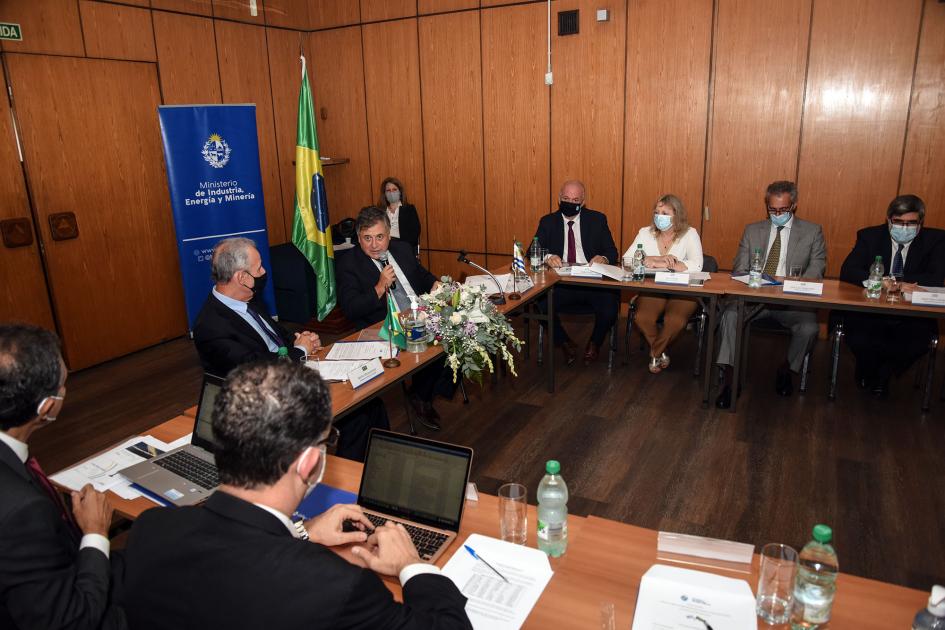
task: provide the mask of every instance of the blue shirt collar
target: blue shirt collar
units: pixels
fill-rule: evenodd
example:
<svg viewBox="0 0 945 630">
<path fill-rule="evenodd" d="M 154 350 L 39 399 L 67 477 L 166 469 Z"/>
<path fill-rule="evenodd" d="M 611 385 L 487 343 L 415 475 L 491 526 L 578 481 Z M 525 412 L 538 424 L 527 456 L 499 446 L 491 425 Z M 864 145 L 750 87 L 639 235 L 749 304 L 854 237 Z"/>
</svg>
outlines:
<svg viewBox="0 0 945 630">
<path fill-rule="evenodd" d="M 227 296 L 217 291 L 215 287 L 212 290 L 212 294 L 227 307 L 237 312 L 245 313 L 248 309 L 248 305 L 247 303 Z"/>
</svg>

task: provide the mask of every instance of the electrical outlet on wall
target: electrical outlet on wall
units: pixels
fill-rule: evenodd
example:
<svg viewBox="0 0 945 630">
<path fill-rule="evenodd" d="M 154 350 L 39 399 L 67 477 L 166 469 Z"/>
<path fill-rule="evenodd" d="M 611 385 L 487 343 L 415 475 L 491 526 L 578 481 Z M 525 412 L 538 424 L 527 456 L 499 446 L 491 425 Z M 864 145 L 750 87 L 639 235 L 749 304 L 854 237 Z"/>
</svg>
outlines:
<svg viewBox="0 0 945 630">
<path fill-rule="evenodd" d="M 547 72 L 544 77 L 545 85 L 550 86 L 553 84 L 553 73 L 551 72 Z"/>
</svg>

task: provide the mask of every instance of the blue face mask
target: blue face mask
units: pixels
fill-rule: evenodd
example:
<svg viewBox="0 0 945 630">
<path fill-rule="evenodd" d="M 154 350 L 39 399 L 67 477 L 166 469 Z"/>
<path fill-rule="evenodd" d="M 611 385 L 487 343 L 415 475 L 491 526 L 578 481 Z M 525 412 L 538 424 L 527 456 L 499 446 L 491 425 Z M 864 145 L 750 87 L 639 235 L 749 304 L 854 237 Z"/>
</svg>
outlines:
<svg viewBox="0 0 945 630">
<path fill-rule="evenodd" d="M 896 243 L 903 244 L 907 244 L 914 240 L 918 232 L 918 226 L 911 225 L 911 226 L 889 224 L 889 230 L 891 237 Z"/>
<path fill-rule="evenodd" d="M 793 215 L 793 213 L 787 212 L 781 214 L 769 213 L 769 219 L 775 226 L 780 227 L 785 226 L 789 222 Z"/>
<path fill-rule="evenodd" d="M 672 226 L 673 222 L 673 218 L 669 215 L 654 213 L 654 224 L 658 230 L 663 231 L 668 230 Z"/>
</svg>

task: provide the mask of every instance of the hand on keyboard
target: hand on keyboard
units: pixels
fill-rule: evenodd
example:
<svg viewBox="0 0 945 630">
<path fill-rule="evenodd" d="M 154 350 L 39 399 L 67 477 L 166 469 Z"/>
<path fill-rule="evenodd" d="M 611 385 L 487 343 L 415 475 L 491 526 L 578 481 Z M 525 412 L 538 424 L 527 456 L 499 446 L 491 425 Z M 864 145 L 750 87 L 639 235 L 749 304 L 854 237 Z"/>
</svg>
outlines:
<svg viewBox="0 0 945 630">
<path fill-rule="evenodd" d="M 376 528 L 374 534 L 368 538 L 367 546 L 356 546 L 352 550 L 356 557 L 364 562 L 366 567 L 382 574 L 393 576 L 398 576 L 404 567 L 420 562 L 420 557 L 406 530 L 402 525 L 388 523 Z"/>
<path fill-rule="evenodd" d="M 361 543 L 367 541 L 369 535 L 365 532 L 373 527 L 358 505 L 348 505 L 336 504 L 323 513 L 306 522 L 305 527 L 309 534 L 310 540 L 328 546 L 334 546 L 352 543 Z M 355 523 L 355 529 L 345 528 L 343 524 L 347 521 Z M 356 527 L 360 525 L 363 529 Z"/>
</svg>

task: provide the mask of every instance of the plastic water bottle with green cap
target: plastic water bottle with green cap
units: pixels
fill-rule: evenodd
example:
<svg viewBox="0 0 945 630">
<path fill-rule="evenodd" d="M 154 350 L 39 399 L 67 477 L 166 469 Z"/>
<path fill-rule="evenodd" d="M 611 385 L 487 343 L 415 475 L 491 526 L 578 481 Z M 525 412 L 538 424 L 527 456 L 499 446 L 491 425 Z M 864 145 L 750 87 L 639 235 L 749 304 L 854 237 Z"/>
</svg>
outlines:
<svg viewBox="0 0 945 630">
<path fill-rule="evenodd" d="M 283 360 L 287 361 L 291 360 L 289 354 L 287 347 L 283 346 L 278 348 L 277 355 L 277 360 Z"/>
<path fill-rule="evenodd" d="M 546 464 L 546 474 L 542 479 L 538 487 L 537 496 L 538 503 L 537 516 L 538 523 L 537 536 L 538 548 L 553 557 L 559 557 L 565 553 L 567 546 L 567 507 L 568 491 L 564 480 L 560 475 L 560 463 L 555 460 L 548 460 Z"/>
<path fill-rule="evenodd" d="M 836 588 L 836 580 L 839 568 L 836 552 L 830 543 L 832 539 L 832 530 L 828 525 L 818 524 L 813 527 L 813 540 L 806 544 L 800 554 L 798 571 L 795 583 L 791 624 L 792 630 L 809 630 L 825 628 L 829 621 Z"/>
<path fill-rule="evenodd" d="M 938 585 L 933 586 L 927 607 L 919 610 L 914 619 L 912 627 L 913 630 L 945 630 L 945 587 Z"/>
</svg>

